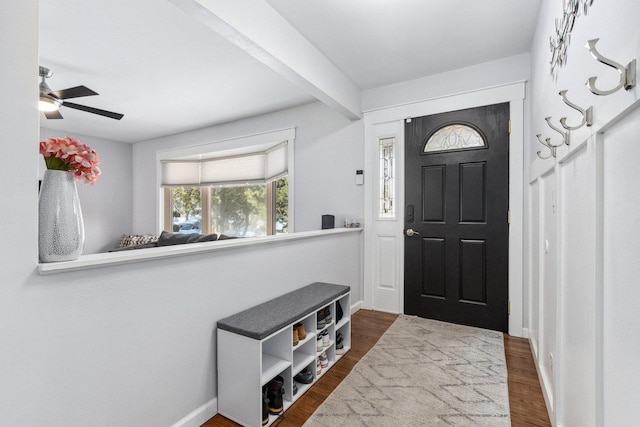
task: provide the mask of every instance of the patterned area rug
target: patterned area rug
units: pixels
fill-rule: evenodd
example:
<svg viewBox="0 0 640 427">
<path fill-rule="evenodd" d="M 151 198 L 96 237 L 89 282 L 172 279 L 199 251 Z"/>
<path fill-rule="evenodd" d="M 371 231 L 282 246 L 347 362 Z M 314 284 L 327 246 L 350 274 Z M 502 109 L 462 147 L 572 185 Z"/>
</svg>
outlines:
<svg viewBox="0 0 640 427">
<path fill-rule="evenodd" d="M 304 427 L 383 426 L 431 426 L 498 427 L 510 426 L 507 374 L 502 333 L 404 315 L 400 315 L 371 350 L 359 361 L 352 371 L 305 423 Z"/>
</svg>

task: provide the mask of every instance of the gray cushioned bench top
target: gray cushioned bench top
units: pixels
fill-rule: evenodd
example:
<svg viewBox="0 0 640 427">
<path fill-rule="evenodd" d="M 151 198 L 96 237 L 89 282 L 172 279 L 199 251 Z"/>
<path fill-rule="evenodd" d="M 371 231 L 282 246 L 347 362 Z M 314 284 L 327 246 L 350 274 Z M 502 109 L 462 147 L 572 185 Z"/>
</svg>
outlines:
<svg viewBox="0 0 640 427">
<path fill-rule="evenodd" d="M 217 328 L 255 339 L 260 340 L 325 306 L 334 300 L 346 294 L 351 290 L 349 286 L 317 282 L 286 294 L 241 312 L 218 321 Z M 351 307 L 343 307 L 343 310 L 349 310 Z"/>
</svg>

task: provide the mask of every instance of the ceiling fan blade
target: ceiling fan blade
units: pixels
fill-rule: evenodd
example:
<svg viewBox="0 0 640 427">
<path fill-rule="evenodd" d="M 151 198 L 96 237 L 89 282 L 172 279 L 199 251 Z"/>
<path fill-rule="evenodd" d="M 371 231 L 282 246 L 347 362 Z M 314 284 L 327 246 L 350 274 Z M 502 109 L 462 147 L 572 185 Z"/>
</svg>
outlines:
<svg viewBox="0 0 640 427">
<path fill-rule="evenodd" d="M 55 111 L 44 112 L 45 115 L 47 119 L 63 119 L 63 117 L 59 111 L 57 110 L 53 110 Z"/>
<path fill-rule="evenodd" d="M 83 111 L 103 116 L 118 120 L 123 119 L 121 118 L 125 115 L 117 113 L 99 109 L 69 102 L 63 102 L 63 106 Z"/>
<path fill-rule="evenodd" d="M 88 96 L 98 95 L 98 93 L 82 85 L 78 86 L 51 92 L 50 95 L 52 95 L 59 99 L 65 99 L 81 97 Z"/>
</svg>

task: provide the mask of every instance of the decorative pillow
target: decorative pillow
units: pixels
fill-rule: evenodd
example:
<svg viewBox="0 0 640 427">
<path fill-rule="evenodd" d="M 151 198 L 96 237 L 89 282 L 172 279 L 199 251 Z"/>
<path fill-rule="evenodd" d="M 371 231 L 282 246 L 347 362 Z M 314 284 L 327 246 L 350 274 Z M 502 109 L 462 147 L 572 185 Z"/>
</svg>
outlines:
<svg viewBox="0 0 640 427">
<path fill-rule="evenodd" d="M 120 239 L 117 245 L 118 248 L 141 245 L 144 244 L 153 243 L 158 241 L 158 236 L 146 234 L 143 235 L 123 234 Z"/>
<path fill-rule="evenodd" d="M 115 248 L 108 251 L 109 252 L 117 252 L 133 250 L 139 249 L 150 248 L 154 248 L 158 246 L 156 241 L 151 243 L 148 243 L 137 245 L 122 247 Z"/>
<path fill-rule="evenodd" d="M 158 246 L 163 246 L 183 244 L 200 242 L 213 241 L 217 240 L 217 235 L 215 234 L 204 235 L 196 233 L 189 234 L 173 233 L 163 231 L 159 237 L 157 242 Z"/>
</svg>

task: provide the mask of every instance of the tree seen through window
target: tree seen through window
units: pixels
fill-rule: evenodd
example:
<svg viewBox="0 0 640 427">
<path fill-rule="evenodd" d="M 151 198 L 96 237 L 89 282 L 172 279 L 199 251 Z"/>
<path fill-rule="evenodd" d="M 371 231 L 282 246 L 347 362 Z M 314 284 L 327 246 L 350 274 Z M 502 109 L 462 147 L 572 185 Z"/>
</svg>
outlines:
<svg viewBox="0 0 640 427">
<path fill-rule="evenodd" d="M 288 182 L 286 176 L 268 184 L 225 185 L 204 187 L 173 187 L 172 195 L 173 231 L 181 233 L 214 233 L 237 237 L 264 236 L 268 234 L 288 233 Z M 210 211 L 202 211 L 202 197 L 210 197 Z M 269 200 L 268 185 L 272 188 L 275 193 L 273 200 Z M 202 224 L 210 224 L 210 230 L 201 231 Z M 274 223 L 270 228 L 268 222 L 271 217 Z M 271 210 L 271 214 L 267 216 L 267 210 Z"/>
</svg>

